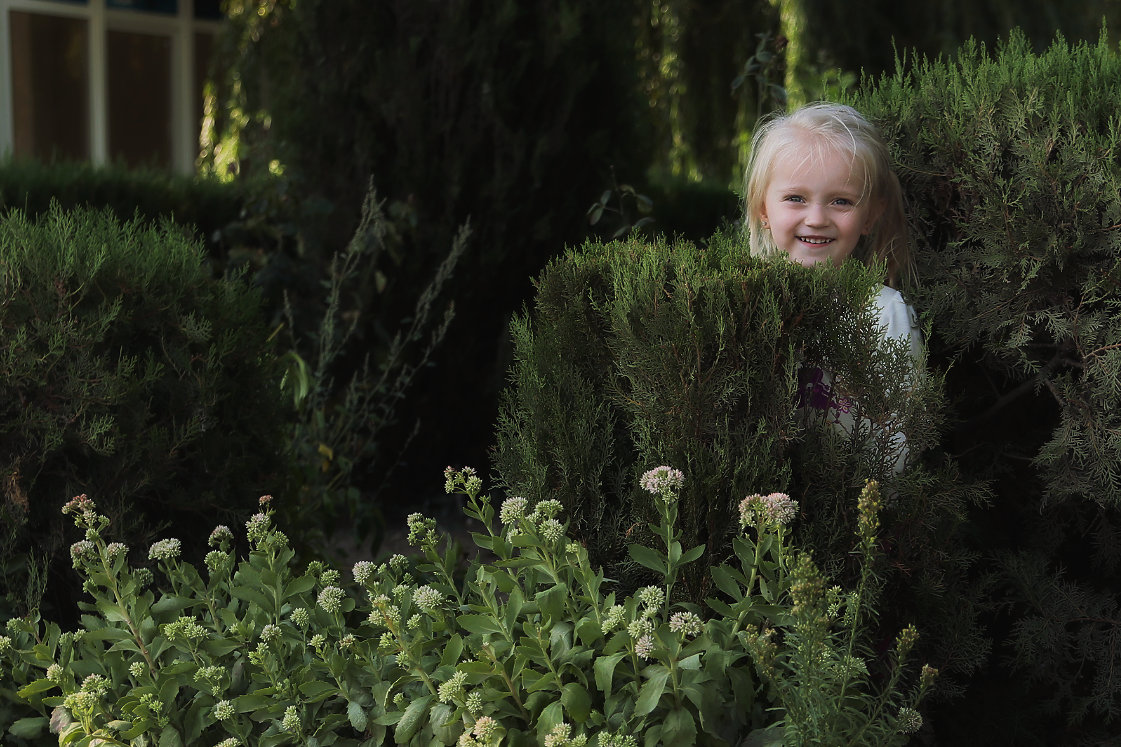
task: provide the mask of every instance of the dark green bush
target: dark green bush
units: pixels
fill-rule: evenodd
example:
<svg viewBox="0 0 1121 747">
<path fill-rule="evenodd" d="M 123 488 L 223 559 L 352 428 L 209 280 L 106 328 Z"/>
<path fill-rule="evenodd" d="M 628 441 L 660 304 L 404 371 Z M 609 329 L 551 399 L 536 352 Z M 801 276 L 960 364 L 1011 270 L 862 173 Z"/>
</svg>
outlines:
<svg viewBox="0 0 1121 747">
<path fill-rule="evenodd" d="M 95 167 L 87 163 L 41 163 L 28 160 L 9 158 L 0 163 L 0 208 L 21 210 L 30 216 L 44 215 L 55 201 L 64 209 L 85 208 L 108 209 L 123 222 L 139 215 L 155 223 L 162 218 L 170 218 L 180 225 L 195 228 L 213 258 L 220 259 L 229 250 L 227 228 L 242 222 L 243 211 L 252 200 L 251 196 L 265 191 L 265 181 L 251 185 L 239 182 L 223 182 L 213 178 L 175 175 L 163 171 L 128 169 L 122 166 Z"/>
<path fill-rule="evenodd" d="M 63 210 L 56 204 L 36 220 L 11 210 L 0 223 L 0 436 L 6 510 L 23 528 L 15 537 L 6 537 L 0 552 L 12 564 L 27 555 L 46 560 L 52 570 L 46 608 L 61 605 L 60 617 L 74 614 L 58 507 L 73 495 L 86 492 L 102 496 L 106 513 L 114 517 L 120 536 L 142 560 L 152 533 L 170 526 L 198 544 L 217 518 L 242 516 L 252 504 L 231 502 L 227 495 L 252 496 L 277 489 L 283 443 L 282 409 L 278 395 L 280 369 L 270 350 L 257 295 L 242 278 L 213 278 L 198 243 L 169 221 L 156 228 L 137 219 L 121 224 L 109 211 Z M 17 578 L 7 580 L 2 596 L 17 604 L 23 587 Z"/>
<path fill-rule="evenodd" d="M 947 743 L 1097 744 L 1118 731 L 1121 697 L 1118 594 L 1121 547 L 1118 537 L 1121 503 L 1121 124 L 1116 112 L 1121 89 L 1121 55 L 1107 42 L 1071 45 L 1060 39 L 1038 55 L 1018 32 L 993 49 L 969 43 L 952 59 L 910 61 L 882 80 L 866 80 L 851 102 L 883 126 L 892 144 L 919 244 L 918 263 L 923 284 L 913 296 L 931 326 L 929 346 L 933 365 L 945 371 L 951 416 L 945 444 L 966 474 L 989 481 L 997 498 L 992 509 L 972 516 L 972 548 L 991 570 L 992 595 L 1002 610 L 987 622 L 1002 644 L 984 679 L 945 721 Z"/>
<path fill-rule="evenodd" d="M 835 271 L 751 259 L 742 237 L 718 235 L 701 249 L 688 242 L 590 243 L 552 263 L 538 280 L 535 307 L 512 325 L 516 358 L 500 416 L 494 465 L 507 493 L 561 500 L 572 512 L 572 529 L 607 572 L 627 585 L 642 584 L 642 574 L 624 552 L 649 522 L 650 500 L 631 487 L 644 464 L 680 464 L 693 476 L 681 497 L 680 524 L 686 544 L 706 544 L 702 570 L 726 558 L 735 509 L 732 502 L 758 490 L 789 491 L 805 511 L 798 539 L 838 581 L 852 579 L 848 542 L 855 525 L 854 505 L 865 478 L 881 479 L 889 498 L 884 537 L 892 569 L 880 568 L 888 603 L 882 621 L 945 620 L 944 628 L 927 642 L 933 663 L 947 669 L 952 682 L 973 669 L 984 646 L 974 625 L 974 594 L 964 586 L 970 559 L 954 543 L 966 505 L 979 496 L 936 451 L 920 458 L 934 443 L 941 405 L 938 376 L 931 375 L 912 390 L 882 383 L 905 381 L 908 362 L 902 350 L 880 348 L 867 298 L 879 283 L 857 263 Z M 802 426 L 795 405 L 799 363 L 826 358 L 856 397 L 867 425 L 851 438 Z M 894 426 L 906 434 L 917 460 L 901 475 L 893 474 L 886 440 Z M 685 595 L 697 601 L 711 592 L 702 573 L 685 578 Z"/>
</svg>

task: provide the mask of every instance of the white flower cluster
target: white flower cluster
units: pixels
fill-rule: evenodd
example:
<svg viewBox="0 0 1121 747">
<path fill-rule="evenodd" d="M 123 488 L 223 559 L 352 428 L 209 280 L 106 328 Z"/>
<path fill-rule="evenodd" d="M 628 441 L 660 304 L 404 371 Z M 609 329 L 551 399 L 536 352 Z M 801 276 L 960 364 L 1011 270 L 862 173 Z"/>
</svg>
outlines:
<svg viewBox="0 0 1121 747">
<path fill-rule="evenodd" d="M 571 736 L 571 725 L 562 722 L 556 725 L 544 739 L 544 747 L 584 747 L 587 741 L 586 735 Z"/>
<path fill-rule="evenodd" d="M 375 564 L 369 561 L 359 561 L 353 565 L 352 571 L 354 579 L 358 584 L 365 585 L 374 574 L 376 568 Z"/>
<path fill-rule="evenodd" d="M 216 720 L 226 720 L 232 718 L 235 714 L 235 709 L 232 703 L 228 700 L 220 700 L 213 706 L 213 715 Z"/>
<path fill-rule="evenodd" d="M 554 543 L 564 537 L 564 526 L 556 518 L 545 518 L 540 525 L 540 531 L 545 540 L 549 542 Z"/>
<path fill-rule="evenodd" d="M 624 607 L 620 605 L 613 605 L 607 612 L 604 617 L 602 625 L 602 631 L 605 636 L 609 634 L 614 630 L 621 627 L 625 621 L 626 611 Z"/>
<path fill-rule="evenodd" d="M 170 638 L 182 638 L 183 640 L 192 641 L 206 637 L 206 630 L 192 617 L 183 616 L 171 623 L 166 623 L 160 627 L 165 637 Z"/>
<path fill-rule="evenodd" d="M 665 593 L 662 588 L 654 586 L 647 586 L 637 592 L 636 596 L 643 605 L 643 615 L 649 617 L 655 615 L 661 607 L 665 600 Z"/>
<path fill-rule="evenodd" d="M 653 638 L 649 633 L 640 637 L 635 643 L 635 655 L 645 660 L 650 658 L 654 647 Z"/>
<path fill-rule="evenodd" d="M 217 525 L 208 537 L 208 546 L 215 547 L 227 543 L 232 543 L 234 540 L 234 535 L 227 525 Z"/>
<path fill-rule="evenodd" d="M 500 508 L 499 517 L 500 523 L 505 526 L 512 525 L 525 516 L 525 512 L 529 502 L 523 497 L 517 496 L 508 498 L 504 500 Z"/>
<path fill-rule="evenodd" d="M 451 703 L 454 699 L 463 695 L 467 677 L 465 672 L 457 670 L 450 678 L 439 686 L 438 693 L 439 700 L 444 703 Z"/>
<path fill-rule="evenodd" d="M 230 553 L 218 550 L 209 551 L 203 560 L 212 577 L 228 572 L 233 567 L 233 558 Z"/>
<path fill-rule="evenodd" d="M 915 709 L 908 707 L 904 707 L 900 709 L 897 725 L 899 733 L 904 734 L 912 734 L 918 731 L 922 727 L 923 719 L 920 713 Z"/>
<path fill-rule="evenodd" d="M 261 542 L 267 534 L 270 523 L 268 516 L 264 512 L 260 512 L 253 515 L 246 523 L 247 536 L 250 541 L 256 544 Z"/>
<path fill-rule="evenodd" d="M 684 485 L 684 474 L 680 470 L 667 466 L 660 466 L 644 473 L 640 481 L 640 485 L 651 494 L 660 495 L 669 500 L 675 498 L 675 492 Z"/>
<path fill-rule="evenodd" d="M 443 594 L 437 590 L 428 585 L 424 585 L 417 588 L 413 594 L 413 599 L 416 605 L 425 612 L 431 613 L 438 610 L 443 602 Z"/>
<path fill-rule="evenodd" d="M 686 636 L 694 636 L 699 635 L 703 628 L 703 623 L 699 616 L 691 612 L 679 611 L 670 616 L 669 625 L 671 632 L 680 633 Z"/>
<path fill-rule="evenodd" d="M 330 614 L 336 613 L 341 609 L 342 601 L 345 595 L 342 589 L 336 586 L 326 586 L 320 592 L 317 599 L 317 605 Z"/>
<path fill-rule="evenodd" d="M 301 727 L 301 721 L 299 717 L 295 706 L 288 706 L 285 711 L 281 724 L 282 728 L 286 731 L 294 733 L 299 732 Z"/>
</svg>

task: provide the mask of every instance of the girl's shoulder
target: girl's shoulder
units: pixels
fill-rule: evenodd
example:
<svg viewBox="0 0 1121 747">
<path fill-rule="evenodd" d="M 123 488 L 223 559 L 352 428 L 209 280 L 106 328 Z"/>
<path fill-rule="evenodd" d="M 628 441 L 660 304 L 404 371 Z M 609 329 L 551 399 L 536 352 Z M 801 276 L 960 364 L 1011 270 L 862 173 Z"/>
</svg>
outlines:
<svg viewBox="0 0 1121 747">
<path fill-rule="evenodd" d="M 877 302 L 881 307 L 885 307 L 895 305 L 908 305 L 900 291 L 887 285 L 882 285 L 877 295 Z"/>
<path fill-rule="evenodd" d="M 885 336 L 893 338 L 900 337 L 915 338 L 918 334 L 916 314 L 912 306 L 908 304 L 901 293 L 897 290 L 885 285 L 880 290 L 874 300 L 876 306 L 879 313 L 880 326 L 886 329 Z"/>
</svg>

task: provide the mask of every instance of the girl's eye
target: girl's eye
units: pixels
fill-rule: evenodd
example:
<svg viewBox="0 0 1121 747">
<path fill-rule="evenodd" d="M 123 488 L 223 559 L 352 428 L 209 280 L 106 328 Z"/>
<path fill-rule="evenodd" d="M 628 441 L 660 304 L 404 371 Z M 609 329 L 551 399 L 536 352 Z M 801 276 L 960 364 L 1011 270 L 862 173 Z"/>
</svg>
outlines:
<svg viewBox="0 0 1121 747">
<path fill-rule="evenodd" d="M 846 198 L 837 198 L 833 203 L 839 206 L 848 207 L 854 205 L 852 201 Z"/>
<path fill-rule="evenodd" d="M 800 203 L 805 201 L 800 195 L 788 195 L 785 199 L 787 201 Z"/>
</svg>

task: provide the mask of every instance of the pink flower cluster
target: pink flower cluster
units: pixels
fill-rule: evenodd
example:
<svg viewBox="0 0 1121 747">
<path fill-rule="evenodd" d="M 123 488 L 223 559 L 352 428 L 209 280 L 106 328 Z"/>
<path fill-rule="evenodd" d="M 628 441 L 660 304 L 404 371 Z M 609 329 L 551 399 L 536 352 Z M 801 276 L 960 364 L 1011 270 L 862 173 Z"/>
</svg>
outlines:
<svg viewBox="0 0 1121 747">
<path fill-rule="evenodd" d="M 669 492 L 679 490 L 684 484 L 684 476 L 683 471 L 666 466 L 661 466 L 645 472 L 640 480 L 641 487 L 653 494 L 660 494 L 665 495 Z"/>
<path fill-rule="evenodd" d="M 787 494 L 776 492 L 765 496 L 758 494 L 747 496 L 739 505 L 741 527 L 757 525 L 757 520 L 772 526 L 784 526 L 790 523 L 797 515 L 798 503 Z"/>
</svg>

